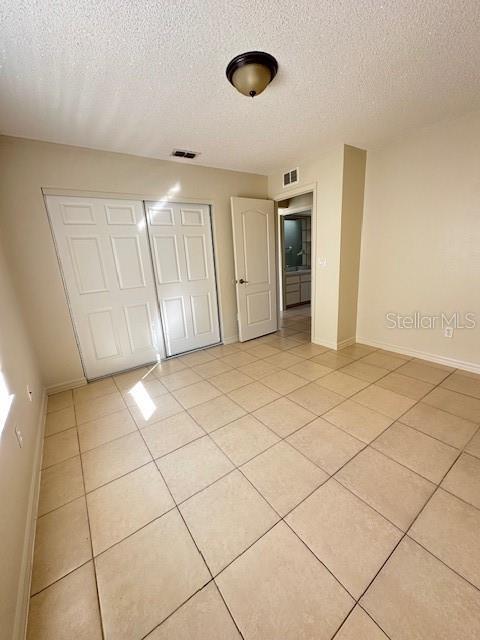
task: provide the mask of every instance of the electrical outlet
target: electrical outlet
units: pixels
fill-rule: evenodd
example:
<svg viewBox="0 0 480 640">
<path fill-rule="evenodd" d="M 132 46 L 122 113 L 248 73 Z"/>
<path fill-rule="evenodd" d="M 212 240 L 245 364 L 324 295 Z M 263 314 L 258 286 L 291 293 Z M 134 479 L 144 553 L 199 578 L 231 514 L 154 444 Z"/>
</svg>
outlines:
<svg viewBox="0 0 480 640">
<path fill-rule="evenodd" d="M 15 433 L 17 440 L 18 445 L 21 449 L 23 446 L 23 437 L 21 432 L 19 428 L 17 427 L 15 427 Z"/>
<path fill-rule="evenodd" d="M 453 336 L 453 327 L 448 326 L 444 328 L 444 336 L 447 338 L 452 338 Z"/>
<path fill-rule="evenodd" d="M 26 390 L 27 396 L 30 402 L 32 402 L 33 398 L 33 392 L 31 390 L 29 385 L 27 385 Z"/>
</svg>

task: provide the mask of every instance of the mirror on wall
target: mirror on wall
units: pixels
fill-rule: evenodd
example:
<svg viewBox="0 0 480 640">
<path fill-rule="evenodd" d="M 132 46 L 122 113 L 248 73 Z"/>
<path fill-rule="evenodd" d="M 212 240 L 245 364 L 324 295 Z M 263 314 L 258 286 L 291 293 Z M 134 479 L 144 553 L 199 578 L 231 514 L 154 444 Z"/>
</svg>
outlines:
<svg viewBox="0 0 480 640">
<path fill-rule="evenodd" d="M 286 269 L 297 267 L 302 265 L 303 250 L 302 249 L 302 224 L 300 219 L 286 219 L 284 222 L 284 239 L 285 261 Z"/>
<path fill-rule="evenodd" d="M 305 211 L 295 214 L 282 216 L 283 257 L 283 308 L 301 305 L 310 303 L 311 296 L 311 211 Z"/>
<path fill-rule="evenodd" d="M 283 222 L 284 256 L 284 265 L 286 271 L 296 270 L 300 268 L 306 269 L 310 269 L 311 265 L 311 216 L 306 214 L 301 215 L 283 216 Z"/>
</svg>

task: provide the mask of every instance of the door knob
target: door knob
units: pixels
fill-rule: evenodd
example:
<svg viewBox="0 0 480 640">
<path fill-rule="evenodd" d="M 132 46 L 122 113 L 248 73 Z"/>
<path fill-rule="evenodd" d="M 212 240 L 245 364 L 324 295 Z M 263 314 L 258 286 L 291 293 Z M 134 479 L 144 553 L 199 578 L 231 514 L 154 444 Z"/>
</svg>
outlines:
<svg viewBox="0 0 480 640">
<path fill-rule="evenodd" d="M 248 283 L 248 281 L 247 281 L 242 278 L 240 278 L 237 282 L 237 283 L 244 284 Z"/>
</svg>

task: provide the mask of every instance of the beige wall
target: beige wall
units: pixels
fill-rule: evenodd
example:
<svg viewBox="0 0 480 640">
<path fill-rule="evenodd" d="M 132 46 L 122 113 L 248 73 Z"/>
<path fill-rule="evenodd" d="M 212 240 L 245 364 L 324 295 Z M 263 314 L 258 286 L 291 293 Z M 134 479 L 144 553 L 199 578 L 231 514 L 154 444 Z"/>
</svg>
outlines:
<svg viewBox="0 0 480 640">
<path fill-rule="evenodd" d="M 288 199 L 284 201 L 280 201 L 279 205 L 283 214 L 288 215 L 290 209 L 297 211 L 301 208 L 307 209 L 312 207 L 313 203 L 313 195 L 310 191 L 309 193 L 299 195 Z"/>
<path fill-rule="evenodd" d="M 82 378 L 83 374 L 41 192 L 41 188 L 56 188 L 147 196 L 153 199 L 163 197 L 176 185 L 180 188 L 175 194 L 175 199 L 189 198 L 213 203 L 214 226 L 220 297 L 224 337 L 231 338 L 237 334 L 230 207 L 229 196 L 266 197 L 268 180 L 263 176 L 215 169 L 112 153 L 27 140 L 4 137 L 0 139 L 0 163 L 2 167 L 0 187 L 0 208 L 9 259 L 13 267 L 13 278 L 37 354 L 45 384 L 50 386 Z"/>
<path fill-rule="evenodd" d="M 341 238 L 340 261 L 338 332 L 337 340 L 340 345 L 354 341 L 356 336 L 358 291 L 361 237 L 364 201 L 365 174 L 367 155 L 366 151 L 346 145 L 344 151 Z"/>
<path fill-rule="evenodd" d="M 282 172 L 269 176 L 268 183 L 269 197 L 275 197 L 283 193 L 286 198 L 300 189 L 313 185 L 316 198 L 316 207 L 312 214 L 312 290 L 314 307 L 313 312 L 313 341 L 332 347 L 337 344 L 338 293 L 340 254 L 341 212 L 343 169 L 343 145 L 340 145 L 316 157 L 316 159 L 299 164 L 299 183 L 291 189 L 282 189 Z M 319 258 L 326 260 L 326 265 L 321 267 L 318 262 Z M 314 262 L 315 250 L 317 258 Z"/>
<path fill-rule="evenodd" d="M 3 245 L 0 241 L 0 371 L 6 381 L 9 393 L 15 395 L 0 439 L 0 638 L 7 640 L 21 637 L 22 621 L 28 600 L 23 598 L 29 594 L 22 592 L 29 567 L 32 529 L 28 526 L 35 508 L 34 493 L 37 475 L 36 465 L 38 460 L 42 433 L 43 397 L 40 375 L 15 294 L 5 258 Z M 23 447 L 19 448 L 15 434 L 15 426 L 20 429 L 23 439 Z M 26 387 L 28 383 L 33 394 L 32 403 L 27 398 Z M 0 239 L 5 241 L 5 235 L 0 223 Z M 15 627 L 15 617 L 20 626 Z"/>
<path fill-rule="evenodd" d="M 442 123 L 417 131 L 378 150 L 369 151 L 367 167 L 357 335 L 362 339 L 422 354 L 480 365 L 480 328 L 473 330 L 457 330 L 451 339 L 445 338 L 442 330 L 387 329 L 385 318 L 387 312 L 410 313 L 416 311 L 431 314 L 446 312 L 475 312 L 480 323 L 480 111 L 456 120 Z"/>
<path fill-rule="evenodd" d="M 269 177 L 269 197 L 275 197 L 283 193 L 287 199 L 290 194 L 313 185 L 316 203 L 312 221 L 313 337 L 314 342 L 334 348 L 353 331 L 354 336 L 356 301 L 351 297 L 356 292 L 356 276 L 355 269 L 358 264 L 361 218 L 362 175 L 365 159 L 365 152 L 345 145 L 339 145 L 319 155 L 316 159 L 299 164 L 299 183 L 291 189 L 282 189 L 282 171 Z M 342 217 L 344 213 L 347 225 L 355 218 L 355 232 L 349 233 L 347 227 L 342 232 Z M 343 274 L 341 280 L 341 264 L 343 264 Z M 345 254 L 341 263 L 342 248 Z M 345 318 L 338 317 L 341 312 Z"/>
</svg>

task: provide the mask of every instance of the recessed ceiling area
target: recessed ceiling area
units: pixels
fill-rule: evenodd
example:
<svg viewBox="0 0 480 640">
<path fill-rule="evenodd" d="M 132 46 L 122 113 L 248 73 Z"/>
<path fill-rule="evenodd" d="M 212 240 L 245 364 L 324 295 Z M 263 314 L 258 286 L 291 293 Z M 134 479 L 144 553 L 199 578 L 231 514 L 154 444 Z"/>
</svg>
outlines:
<svg viewBox="0 0 480 640">
<path fill-rule="evenodd" d="M 374 1 L 347 0 L 343 2 L 292 0 L 223 2 L 219 0 L 140 2 L 136 0 L 66 0 L 62 1 L 3 0 L 0 31 L 0 131 L 4 134 L 171 160 L 172 148 L 199 150 L 201 157 L 192 163 L 267 174 L 318 154 L 320 149 L 341 142 L 369 149 L 412 128 L 480 108 L 479 74 L 480 54 L 478 35 L 480 8 L 479 0 Z M 239 94 L 227 81 L 224 68 L 235 55 L 250 50 L 269 51 L 279 62 L 278 74 L 264 93 L 252 100 Z"/>
</svg>

